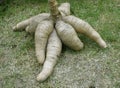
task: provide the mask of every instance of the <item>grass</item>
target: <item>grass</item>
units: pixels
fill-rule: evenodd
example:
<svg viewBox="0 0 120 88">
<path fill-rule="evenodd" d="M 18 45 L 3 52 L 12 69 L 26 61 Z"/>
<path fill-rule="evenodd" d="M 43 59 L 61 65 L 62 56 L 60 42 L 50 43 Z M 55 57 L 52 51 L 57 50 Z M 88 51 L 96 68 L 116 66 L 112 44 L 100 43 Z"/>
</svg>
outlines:
<svg viewBox="0 0 120 88">
<path fill-rule="evenodd" d="M 120 5 L 120 1 L 118 0 L 63 0 L 59 0 L 60 3 L 63 2 L 69 1 L 71 4 L 72 13 L 78 17 L 85 20 L 91 24 L 100 34 L 108 44 L 108 48 L 104 49 L 99 48 L 99 46 L 94 42 L 88 38 L 82 35 L 78 35 L 84 43 L 86 47 L 82 50 L 77 52 L 70 49 L 65 46 L 64 45 L 63 50 L 60 58 L 59 59 L 58 63 L 55 68 L 54 72 L 44 83 L 40 83 L 36 81 L 36 75 L 41 71 L 42 67 L 38 63 L 35 56 L 34 43 L 34 37 L 24 32 L 13 32 L 12 30 L 12 26 L 13 26 L 19 22 L 37 14 L 45 12 L 49 12 L 49 9 L 47 7 L 47 0 L 14 0 L 4 6 L 0 6 L 0 11 L 1 9 L 0 16 L 0 88 L 93 88 L 91 87 L 100 88 L 120 88 Z"/>
</svg>

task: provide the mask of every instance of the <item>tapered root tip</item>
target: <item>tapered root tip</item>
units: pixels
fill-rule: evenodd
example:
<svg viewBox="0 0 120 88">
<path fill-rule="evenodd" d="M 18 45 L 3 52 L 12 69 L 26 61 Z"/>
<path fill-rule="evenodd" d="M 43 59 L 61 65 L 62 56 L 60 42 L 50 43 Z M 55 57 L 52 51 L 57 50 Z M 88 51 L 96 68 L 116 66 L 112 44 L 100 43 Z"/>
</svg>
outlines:
<svg viewBox="0 0 120 88">
<path fill-rule="evenodd" d="M 107 44 L 103 41 L 101 41 L 100 46 L 102 48 L 107 48 Z"/>
<path fill-rule="evenodd" d="M 102 47 L 103 48 L 107 48 L 106 42 Z"/>
<path fill-rule="evenodd" d="M 84 48 L 84 44 L 82 42 L 81 45 L 80 50 Z"/>
<path fill-rule="evenodd" d="M 42 64 L 44 63 L 44 59 L 41 59 L 40 57 L 40 59 L 37 57 L 39 64 L 43 65 Z"/>
<path fill-rule="evenodd" d="M 74 50 L 78 51 L 83 49 L 84 47 L 84 45 L 81 41 L 79 45 L 80 46 L 75 47 Z"/>
<path fill-rule="evenodd" d="M 12 28 L 14 32 L 15 30 L 16 32 L 17 27 L 15 26 Z"/>
<path fill-rule="evenodd" d="M 42 82 L 46 80 L 48 78 L 43 74 L 39 74 L 36 79 L 37 81 Z"/>
<path fill-rule="evenodd" d="M 43 65 L 44 63 L 44 61 L 38 61 L 40 65 Z"/>
</svg>

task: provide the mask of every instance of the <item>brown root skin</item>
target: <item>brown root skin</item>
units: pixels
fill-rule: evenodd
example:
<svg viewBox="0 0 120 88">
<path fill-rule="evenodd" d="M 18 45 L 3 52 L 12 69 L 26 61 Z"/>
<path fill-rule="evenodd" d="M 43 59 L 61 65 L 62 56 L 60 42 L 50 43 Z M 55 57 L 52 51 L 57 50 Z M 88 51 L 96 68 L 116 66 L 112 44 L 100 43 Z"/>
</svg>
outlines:
<svg viewBox="0 0 120 88">
<path fill-rule="evenodd" d="M 45 53 L 47 42 L 49 36 L 53 30 L 53 22 L 50 20 L 46 21 L 42 21 L 37 27 L 35 34 L 35 45 L 36 55 L 39 63 L 42 64 L 44 63 L 45 57 Z"/>
<path fill-rule="evenodd" d="M 47 51 L 46 56 L 46 60 L 43 66 L 43 68 L 41 72 L 37 77 L 37 80 L 41 82 L 45 81 L 52 73 L 55 65 L 56 65 L 58 59 L 58 55 L 59 57 L 61 52 L 62 46 L 62 45 L 61 41 L 57 35 L 56 31 L 54 30 L 51 34 L 48 40 Z"/>
<path fill-rule="evenodd" d="M 63 17 L 62 19 L 66 22 L 70 24 L 74 27 L 77 32 L 82 33 L 86 35 L 97 43 L 98 43 L 99 46 L 103 48 L 106 48 L 107 46 L 105 42 L 99 34 L 100 33 L 98 33 L 86 22 L 74 16 L 70 15 L 70 16 Z"/>
<path fill-rule="evenodd" d="M 82 42 L 81 42 L 74 29 L 72 26 L 60 20 L 58 21 L 57 21 L 55 26 L 56 28 L 56 32 L 57 30 L 58 35 L 64 44 L 71 48 L 71 49 L 76 50 L 81 50 L 83 47 L 84 46 Z"/>
</svg>

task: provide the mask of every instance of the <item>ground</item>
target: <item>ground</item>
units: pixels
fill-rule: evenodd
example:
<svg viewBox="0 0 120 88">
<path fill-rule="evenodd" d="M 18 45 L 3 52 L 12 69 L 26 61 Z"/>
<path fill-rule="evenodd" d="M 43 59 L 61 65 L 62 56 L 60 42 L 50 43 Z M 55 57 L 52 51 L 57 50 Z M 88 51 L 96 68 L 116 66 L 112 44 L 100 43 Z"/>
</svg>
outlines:
<svg viewBox="0 0 120 88">
<path fill-rule="evenodd" d="M 91 24 L 100 34 L 107 43 L 108 44 L 108 48 L 104 49 L 99 48 L 99 46 L 94 42 L 88 38 L 83 35 L 79 34 L 79 36 L 86 46 L 80 51 L 74 51 L 70 49 L 65 46 L 63 46 L 63 50 L 56 66 L 54 72 L 45 82 L 41 83 L 36 81 L 36 75 L 41 71 L 42 67 L 37 61 L 36 56 L 35 58 L 34 41 L 34 37 L 24 32 L 13 32 L 12 30 L 12 26 L 13 26 L 19 22 L 32 16 L 45 12 L 49 12 L 49 8 L 47 8 L 47 0 L 14 0 L 5 5 L 1 6 L 0 7 L 0 39 L 0 88 L 120 88 L 120 1 L 118 0 L 59 0 L 60 4 L 62 2 L 69 1 L 71 4 L 72 14 L 73 14 L 80 18 L 85 20 Z"/>
</svg>

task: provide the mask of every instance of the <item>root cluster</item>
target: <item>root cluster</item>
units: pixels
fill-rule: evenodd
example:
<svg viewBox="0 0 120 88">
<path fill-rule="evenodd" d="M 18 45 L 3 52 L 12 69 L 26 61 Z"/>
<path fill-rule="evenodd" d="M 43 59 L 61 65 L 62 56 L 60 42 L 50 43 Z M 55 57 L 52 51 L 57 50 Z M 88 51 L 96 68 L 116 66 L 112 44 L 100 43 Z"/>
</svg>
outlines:
<svg viewBox="0 0 120 88">
<path fill-rule="evenodd" d="M 80 40 L 76 32 L 84 34 L 95 41 L 100 47 L 104 48 L 108 47 L 107 46 L 105 42 L 97 32 L 86 22 L 72 15 L 70 15 L 70 4 L 68 3 L 62 3 L 58 8 L 56 0 L 47 0 L 49 1 L 50 9 L 51 13 L 43 13 L 30 18 L 19 23 L 15 26 L 13 28 L 14 31 L 21 31 L 25 29 L 25 31 L 31 33 L 35 34 L 35 46 L 36 56 L 40 64 L 43 64 L 43 69 L 37 77 L 37 80 L 42 82 L 43 81 L 47 79 L 52 73 L 55 65 L 57 62 L 59 54 L 60 55 L 62 47 L 62 43 L 63 43 L 70 48 L 74 50 L 81 50 L 84 46 L 83 42 Z"/>
</svg>

